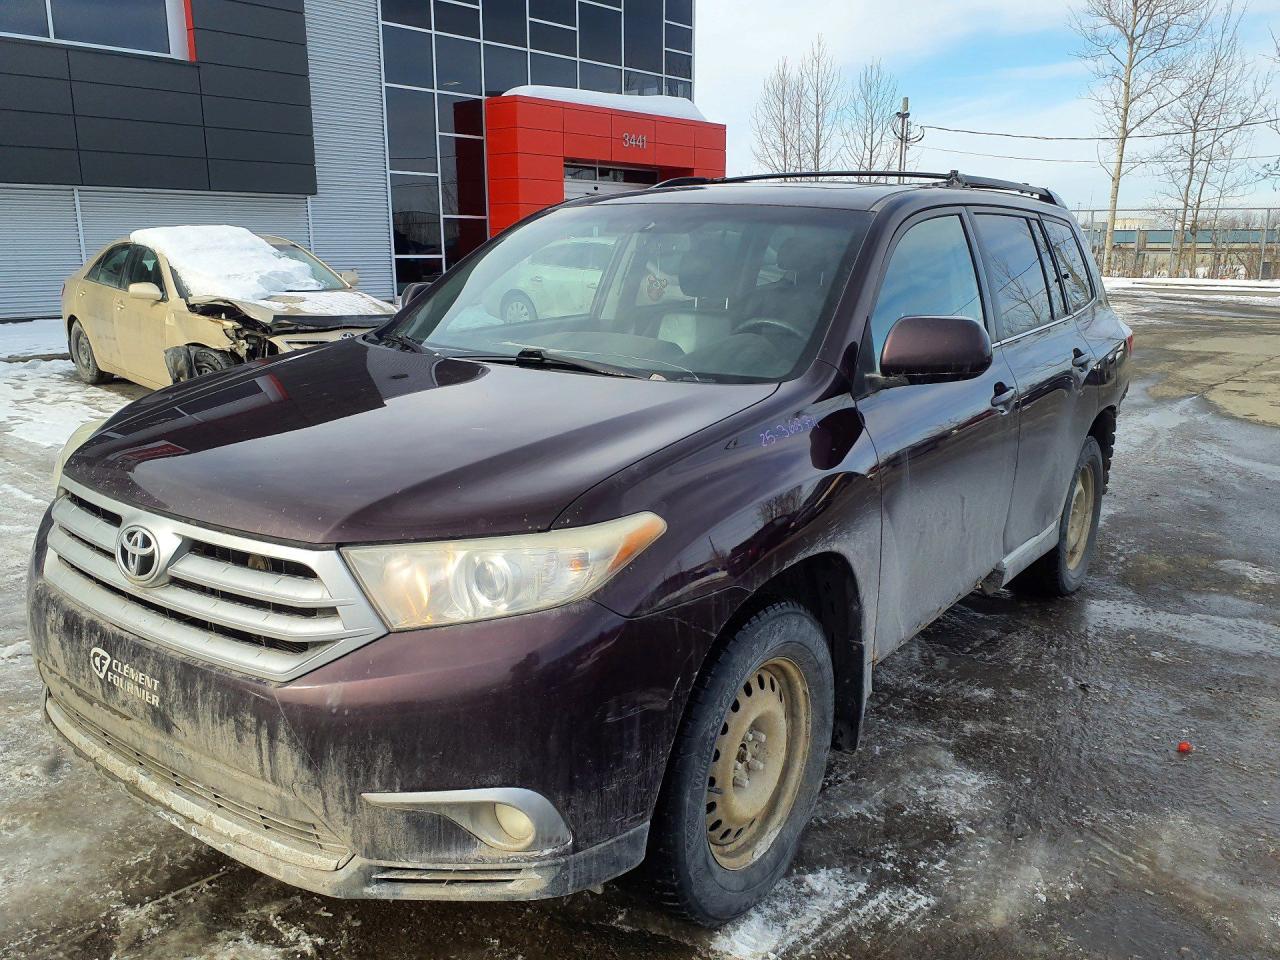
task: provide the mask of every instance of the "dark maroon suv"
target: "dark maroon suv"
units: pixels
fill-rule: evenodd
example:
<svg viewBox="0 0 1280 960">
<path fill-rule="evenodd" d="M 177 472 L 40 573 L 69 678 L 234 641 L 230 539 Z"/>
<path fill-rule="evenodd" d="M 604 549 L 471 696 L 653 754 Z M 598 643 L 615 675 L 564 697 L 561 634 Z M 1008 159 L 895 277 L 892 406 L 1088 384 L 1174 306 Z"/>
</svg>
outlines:
<svg viewBox="0 0 1280 960">
<path fill-rule="evenodd" d="M 1131 348 L 1069 214 L 1049 190 L 954 175 L 918 175 L 922 184 L 692 182 L 557 207 L 512 228 L 465 259 L 376 333 L 168 387 L 126 407 L 71 453 L 34 546 L 29 595 L 32 635 L 51 722 L 73 747 L 189 833 L 263 872 L 316 892 L 345 897 L 512 899 L 567 895 L 641 866 L 660 901 L 700 923 L 718 924 L 755 904 L 787 869 L 818 792 L 830 744 L 856 745 L 874 664 L 975 588 L 1068 595 L 1088 573 Z"/>
</svg>

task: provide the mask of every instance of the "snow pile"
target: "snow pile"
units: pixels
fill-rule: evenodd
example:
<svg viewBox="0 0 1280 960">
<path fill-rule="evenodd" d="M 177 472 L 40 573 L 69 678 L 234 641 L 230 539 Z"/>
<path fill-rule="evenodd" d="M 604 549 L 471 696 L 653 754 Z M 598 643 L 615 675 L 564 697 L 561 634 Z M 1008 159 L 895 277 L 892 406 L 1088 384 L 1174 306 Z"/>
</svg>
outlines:
<svg viewBox="0 0 1280 960">
<path fill-rule="evenodd" d="M 160 252 L 169 262 L 171 269 L 179 275 L 191 298 L 207 296 L 249 300 L 263 300 L 276 293 L 289 290 L 318 290 L 323 288 L 306 265 L 278 251 L 267 242 L 246 229 L 228 225 L 201 225 L 142 229 L 131 232 L 130 240 Z"/>
<path fill-rule="evenodd" d="M 55 356 L 66 356 L 68 348 L 66 330 L 59 318 L 0 323 L 0 359 L 6 359 Z"/>
<path fill-rule="evenodd" d="M 662 95 L 648 95 L 642 96 L 599 92 L 538 85 L 522 85 L 506 91 L 505 96 L 522 96 L 559 102 L 682 119 L 706 122 L 706 118 L 689 99 Z"/>
<path fill-rule="evenodd" d="M 357 291 L 343 290 L 335 290 L 309 294 L 279 294 L 262 303 L 277 311 L 284 307 L 289 313 L 312 316 L 364 316 L 395 313 L 395 308 L 384 302 Z"/>
<path fill-rule="evenodd" d="M 76 376 L 74 365 L 68 360 L 31 360 L 18 363 L 0 363 L 0 409 L 6 412 L 0 424 L 0 438 L 44 448 L 60 448 L 79 426 L 88 421 L 109 416 L 132 398 L 112 390 L 88 388 Z"/>
</svg>

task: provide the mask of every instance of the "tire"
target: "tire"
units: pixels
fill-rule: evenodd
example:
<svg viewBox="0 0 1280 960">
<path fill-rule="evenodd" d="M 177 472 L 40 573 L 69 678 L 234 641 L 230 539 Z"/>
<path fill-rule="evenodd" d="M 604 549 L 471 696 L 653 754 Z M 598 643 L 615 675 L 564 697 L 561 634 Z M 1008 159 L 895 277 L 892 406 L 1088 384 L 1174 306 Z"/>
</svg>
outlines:
<svg viewBox="0 0 1280 960">
<path fill-rule="evenodd" d="M 237 363 L 236 359 L 226 352 L 207 348 L 192 348 L 191 353 L 191 380 L 196 378 L 230 368 Z"/>
<path fill-rule="evenodd" d="M 1095 552 L 1101 501 L 1105 485 L 1103 458 L 1099 445 L 1093 437 L 1088 437 L 1081 449 L 1059 523 L 1059 536 L 1054 548 L 1011 581 L 1009 588 L 1028 595 L 1061 597 L 1072 594 L 1084 583 Z M 1080 526 L 1087 521 L 1088 527 Z"/>
<path fill-rule="evenodd" d="M 536 321 L 538 317 L 536 309 L 530 298 L 520 291 L 510 291 L 502 298 L 500 310 L 500 318 L 504 324 L 510 324 Z"/>
<path fill-rule="evenodd" d="M 100 385 L 112 379 L 111 375 L 101 370 L 98 365 L 88 336 L 78 320 L 72 320 L 68 332 L 68 348 L 78 375 L 83 382 L 90 385 Z"/>
<path fill-rule="evenodd" d="M 750 619 L 716 655 L 697 679 L 672 752 L 651 829 L 643 875 L 656 899 L 671 912 L 704 926 L 718 926 L 749 910 L 769 893 L 791 864 L 820 789 L 831 739 L 834 692 L 833 668 L 824 631 L 807 609 L 791 601 L 771 605 Z M 732 740 L 732 755 L 723 749 Z"/>
</svg>

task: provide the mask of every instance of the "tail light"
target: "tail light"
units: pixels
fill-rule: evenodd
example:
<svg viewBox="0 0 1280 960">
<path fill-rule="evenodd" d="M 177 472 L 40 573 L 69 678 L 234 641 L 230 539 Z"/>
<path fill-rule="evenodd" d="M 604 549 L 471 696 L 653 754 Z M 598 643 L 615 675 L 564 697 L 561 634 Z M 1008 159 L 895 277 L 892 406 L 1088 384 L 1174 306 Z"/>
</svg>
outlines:
<svg viewBox="0 0 1280 960">
<path fill-rule="evenodd" d="M 1131 329 L 1125 339 L 1126 349 L 1126 355 L 1132 355 L 1134 343 L 1134 335 Z"/>
</svg>

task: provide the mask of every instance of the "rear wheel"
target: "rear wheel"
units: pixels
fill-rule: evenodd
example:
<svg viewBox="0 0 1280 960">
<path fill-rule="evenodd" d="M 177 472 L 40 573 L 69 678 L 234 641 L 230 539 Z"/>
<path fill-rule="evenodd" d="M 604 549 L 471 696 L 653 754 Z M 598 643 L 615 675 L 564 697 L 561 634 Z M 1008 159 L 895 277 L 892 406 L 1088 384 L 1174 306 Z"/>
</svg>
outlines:
<svg viewBox="0 0 1280 960">
<path fill-rule="evenodd" d="M 1096 549 L 1097 528 L 1100 515 L 1104 470 L 1101 450 L 1094 437 L 1089 437 L 1082 448 L 1073 475 L 1058 527 L 1058 540 L 1053 549 L 1012 581 L 1009 586 L 1019 592 L 1044 596 L 1065 596 L 1075 592 L 1083 584 Z"/>
<path fill-rule="evenodd" d="M 69 353 L 75 365 L 78 376 L 87 384 L 96 385 L 109 381 L 112 377 L 99 368 L 89 339 L 78 320 L 73 320 L 69 328 L 68 337 Z"/>
<path fill-rule="evenodd" d="M 789 867 L 819 791 L 831 737 L 834 681 L 830 655 L 823 630 L 810 613 L 798 604 L 787 602 L 770 606 L 744 624 L 698 679 L 673 752 L 651 829 L 645 872 L 663 905 L 688 919 L 711 927 L 745 912 L 765 897 Z"/>
</svg>

